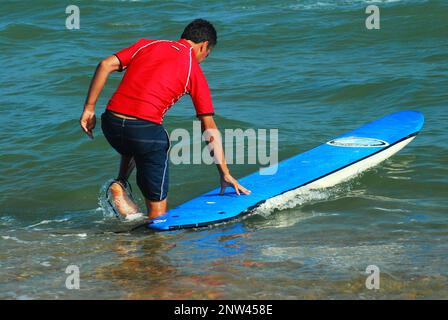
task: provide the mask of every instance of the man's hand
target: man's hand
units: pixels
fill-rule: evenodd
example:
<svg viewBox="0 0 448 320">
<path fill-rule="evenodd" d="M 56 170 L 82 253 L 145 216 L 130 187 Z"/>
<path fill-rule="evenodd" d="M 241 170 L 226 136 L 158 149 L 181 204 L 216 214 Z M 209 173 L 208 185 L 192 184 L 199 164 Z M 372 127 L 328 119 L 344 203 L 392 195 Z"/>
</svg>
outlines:
<svg viewBox="0 0 448 320">
<path fill-rule="evenodd" d="M 90 110 L 85 109 L 81 116 L 80 121 L 80 125 L 84 132 L 92 139 L 93 139 L 93 133 L 92 131 L 95 127 L 96 123 L 96 119 L 95 112 Z"/>
<path fill-rule="evenodd" d="M 251 191 L 245 188 L 238 183 L 238 181 L 229 174 L 223 174 L 225 175 L 221 175 L 221 186 L 220 195 L 224 194 L 225 190 L 228 186 L 233 187 L 238 195 L 240 195 L 240 191 L 247 195 L 251 193 Z"/>
</svg>

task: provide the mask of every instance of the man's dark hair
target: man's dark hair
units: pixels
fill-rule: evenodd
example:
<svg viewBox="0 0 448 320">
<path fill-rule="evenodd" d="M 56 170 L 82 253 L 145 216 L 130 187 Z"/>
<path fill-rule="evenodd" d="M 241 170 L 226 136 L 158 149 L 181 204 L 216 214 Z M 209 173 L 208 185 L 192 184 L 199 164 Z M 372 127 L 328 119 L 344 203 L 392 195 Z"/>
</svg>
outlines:
<svg viewBox="0 0 448 320">
<path fill-rule="evenodd" d="M 195 43 L 199 43 L 205 41 L 209 41 L 208 47 L 210 48 L 214 47 L 217 43 L 217 34 L 215 29 L 213 25 L 209 21 L 202 19 L 196 19 L 187 25 L 182 34 L 181 38 L 184 39 L 193 41 Z"/>
</svg>

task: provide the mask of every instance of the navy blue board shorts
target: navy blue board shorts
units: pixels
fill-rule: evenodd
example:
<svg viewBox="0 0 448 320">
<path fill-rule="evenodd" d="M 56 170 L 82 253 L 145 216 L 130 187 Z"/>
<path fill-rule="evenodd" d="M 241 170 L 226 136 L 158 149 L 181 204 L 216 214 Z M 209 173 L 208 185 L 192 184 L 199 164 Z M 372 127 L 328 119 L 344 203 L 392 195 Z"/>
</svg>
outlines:
<svg viewBox="0 0 448 320">
<path fill-rule="evenodd" d="M 134 157 L 136 165 L 137 175 L 137 184 L 145 198 L 149 200 L 156 201 L 164 200 L 167 196 L 169 179 L 169 170 L 168 153 L 170 145 L 168 134 L 162 125 L 152 122 L 144 120 L 123 119 L 114 115 L 109 111 L 106 110 L 101 116 L 101 125 L 104 135 L 111 146 L 121 155 Z"/>
</svg>

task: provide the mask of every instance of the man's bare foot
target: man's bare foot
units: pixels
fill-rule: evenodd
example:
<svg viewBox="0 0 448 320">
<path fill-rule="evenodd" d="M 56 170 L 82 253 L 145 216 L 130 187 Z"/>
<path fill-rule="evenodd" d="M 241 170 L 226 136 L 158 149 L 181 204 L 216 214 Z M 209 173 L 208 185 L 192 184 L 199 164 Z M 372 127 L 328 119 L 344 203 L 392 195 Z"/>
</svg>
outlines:
<svg viewBox="0 0 448 320">
<path fill-rule="evenodd" d="M 114 204 L 120 215 L 124 217 L 130 214 L 134 214 L 139 212 L 139 208 L 129 197 L 121 184 L 115 181 L 110 187 L 111 192 Z"/>
</svg>

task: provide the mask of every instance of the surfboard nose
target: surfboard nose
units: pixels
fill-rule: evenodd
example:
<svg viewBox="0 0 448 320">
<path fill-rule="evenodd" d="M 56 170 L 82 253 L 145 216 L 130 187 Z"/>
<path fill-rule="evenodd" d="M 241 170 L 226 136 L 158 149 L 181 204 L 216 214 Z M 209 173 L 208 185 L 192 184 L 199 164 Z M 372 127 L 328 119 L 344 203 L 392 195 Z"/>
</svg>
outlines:
<svg viewBox="0 0 448 320">
<path fill-rule="evenodd" d="M 415 110 L 403 110 L 405 111 L 401 111 L 391 114 L 390 116 L 396 117 L 399 122 L 403 123 L 405 123 L 411 128 L 413 125 L 417 134 L 422 128 L 424 124 L 425 120 L 424 114 L 422 112 Z"/>
</svg>

